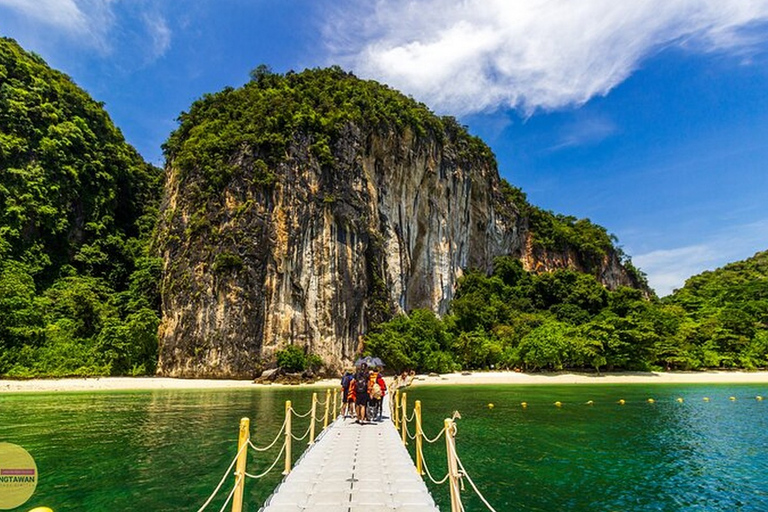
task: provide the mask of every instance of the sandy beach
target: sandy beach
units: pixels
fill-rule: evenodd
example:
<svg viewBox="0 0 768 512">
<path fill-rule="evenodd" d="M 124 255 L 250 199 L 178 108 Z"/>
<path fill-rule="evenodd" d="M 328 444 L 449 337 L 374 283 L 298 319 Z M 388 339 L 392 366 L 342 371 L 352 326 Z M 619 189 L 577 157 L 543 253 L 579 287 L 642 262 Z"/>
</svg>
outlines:
<svg viewBox="0 0 768 512">
<path fill-rule="evenodd" d="M 590 373 L 527 373 L 498 372 L 469 372 L 445 374 L 437 376 L 417 375 L 411 385 L 415 386 L 484 384 L 533 385 L 558 384 L 644 384 L 723 383 L 768 383 L 768 372 L 720 371 L 694 372 L 635 372 L 598 374 Z M 0 393 L 77 391 L 144 390 L 171 389 L 217 389 L 260 388 L 287 386 L 283 384 L 256 384 L 248 380 L 183 379 L 162 377 L 94 377 L 84 378 L 18 380 L 0 380 Z M 328 379 L 309 384 L 294 385 L 294 387 L 334 387 L 338 385 L 338 379 Z"/>
</svg>

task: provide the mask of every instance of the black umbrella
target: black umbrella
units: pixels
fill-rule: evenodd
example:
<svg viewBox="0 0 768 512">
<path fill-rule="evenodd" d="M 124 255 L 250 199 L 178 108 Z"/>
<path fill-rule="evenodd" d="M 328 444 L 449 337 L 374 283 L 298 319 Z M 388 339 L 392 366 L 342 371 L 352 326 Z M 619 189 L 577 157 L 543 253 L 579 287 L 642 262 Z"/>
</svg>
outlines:
<svg viewBox="0 0 768 512">
<path fill-rule="evenodd" d="M 365 364 L 368 366 L 372 366 L 374 358 L 371 356 L 366 356 L 362 358 L 360 358 L 355 362 L 355 366 L 362 366 L 360 365 Z"/>
<path fill-rule="evenodd" d="M 355 366 L 359 366 L 364 363 L 370 367 L 377 366 L 381 366 L 381 367 L 385 366 L 383 362 L 380 358 L 376 357 L 368 356 L 360 358 L 355 362 Z"/>
</svg>

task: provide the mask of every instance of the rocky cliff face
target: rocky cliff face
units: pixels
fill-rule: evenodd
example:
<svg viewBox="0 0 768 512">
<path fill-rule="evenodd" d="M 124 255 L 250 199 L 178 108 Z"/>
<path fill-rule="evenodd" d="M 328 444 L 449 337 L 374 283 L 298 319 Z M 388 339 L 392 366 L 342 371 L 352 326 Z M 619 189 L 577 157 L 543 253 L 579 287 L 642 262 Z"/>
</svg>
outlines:
<svg viewBox="0 0 768 512">
<path fill-rule="evenodd" d="M 596 264 L 586 262 L 583 254 L 572 247 L 565 247 L 560 250 L 551 250 L 535 245 L 533 233 L 528 229 L 524 228 L 524 251 L 520 258 L 525 270 L 531 272 L 549 272 L 559 269 L 569 268 L 586 273 L 594 273 L 599 281 L 603 283 L 607 289 L 614 290 L 622 286 L 642 289 L 645 295 L 649 297 L 651 293 L 646 284 L 639 281 L 637 277 L 630 273 L 621 261 L 616 251 L 612 250 L 607 251 Z"/>
<path fill-rule="evenodd" d="M 578 256 L 542 254 L 532 249 L 525 219 L 502 197 L 495 161 L 490 151 L 452 122 L 444 121 L 442 132 L 381 123 L 374 127 L 348 120 L 338 128 L 326 152 L 317 151 L 319 136 L 310 130 L 293 131 L 279 159 L 269 169 L 270 180 L 254 179 L 265 174 L 260 152 L 243 142 L 225 157 L 231 169 L 225 186 L 214 194 L 204 192 L 210 178 L 195 165 L 183 169 L 172 151 L 168 159 L 166 192 L 159 229 L 158 246 L 165 262 L 162 292 L 163 320 L 160 331 L 160 373 L 173 376 L 249 377 L 286 344 L 298 344 L 321 356 L 330 367 L 351 362 L 360 348 L 361 337 L 372 324 L 389 318 L 396 312 L 426 307 L 445 314 L 463 268 L 490 269 L 495 256 L 512 254 L 522 258 L 528 268 L 572 266 Z M 604 278 L 607 283 L 622 283 L 621 268 L 608 265 Z"/>
</svg>

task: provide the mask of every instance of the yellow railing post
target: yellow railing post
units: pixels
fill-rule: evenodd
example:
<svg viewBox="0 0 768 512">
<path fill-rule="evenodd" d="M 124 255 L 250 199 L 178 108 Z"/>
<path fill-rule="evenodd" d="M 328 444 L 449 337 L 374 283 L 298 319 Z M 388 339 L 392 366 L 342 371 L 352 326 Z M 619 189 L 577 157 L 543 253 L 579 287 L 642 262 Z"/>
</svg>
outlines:
<svg viewBox="0 0 768 512">
<path fill-rule="evenodd" d="M 396 430 L 399 430 L 400 426 L 400 420 L 399 416 L 400 412 L 400 391 L 396 389 L 394 396 L 394 412 L 393 416 Z"/>
<path fill-rule="evenodd" d="M 283 475 L 288 475 L 291 470 L 291 446 L 292 442 L 291 425 L 291 402 L 289 399 L 285 404 L 285 466 Z"/>
<path fill-rule="evenodd" d="M 323 429 L 327 428 L 328 424 L 329 415 L 330 401 L 331 390 L 327 388 L 326 393 L 325 407 L 324 418 L 324 422 Z"/>
<path fill-rule="evenodd" d="M 447 418 L 444 421 L 448 469 L 450 493 L 451 505 L 451 512 L 461 512 L 460 496 L 458 482 L 458 465 L 456 460 L 454 436 L 455 436 L 453 419 Z"/>
<path fill-rule="evenodd" d="M 245 447 L 249 440 L 250 436 L 249 426 L 250 422 L 249 418 L 245 417 L 240 420 L 238 442 L 238 455 L 236 465 L 235 477 L 236 481 L 232 504 L 232 512 L 242 512 L 243 495 L 247 456 L 248 451 Z"/>
<path fill-rule="evenodd" d="M 336 388 L 333 393 L 333 407 L 332 412 L 333 410 L 333 419 L 335 420 L 338 416 L 338 391 Z"/>
<path fill-rule="evenodd" d="M 314 443 L 315 435 L 316 413 L 317 397 L 316 392 L 312 394 L 311 414 L 310 435 L 308 444 L 311 445 Z"/>
<path fill-rule="evenodd" d="M 401 431 L 402 441 L 403 445 L 407 445 L 406 431 L 407 425 L 407 393 L 403 392 L 401 403 Z"/>
<path fill-rule="evenodd" d="M 420 476 L 424 474 L 422 466 L 423 465 L 422 458 L 422 439 L 423 433 L 421 419 L 421 401 L 416 399 L 414 408 L 416 435 L 416 464 L 417 472 Z"/>
</svg>

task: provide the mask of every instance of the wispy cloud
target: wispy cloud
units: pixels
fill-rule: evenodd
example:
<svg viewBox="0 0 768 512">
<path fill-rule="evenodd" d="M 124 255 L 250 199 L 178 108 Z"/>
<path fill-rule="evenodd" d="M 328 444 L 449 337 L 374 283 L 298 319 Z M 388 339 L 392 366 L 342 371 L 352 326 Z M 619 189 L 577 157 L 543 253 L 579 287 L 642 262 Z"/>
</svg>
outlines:
<svg viewBox="0 0 768 512">
<path fill-rule="evenodd" d="M 5 9 L 15 13 L 27 20 L 27 30 L 43 36 L 49 40 L 59 37 L 105 55 L 111 55 L 127 33 L 139 31 L 141 36 L 133 39 L 146 42 L 137 48 L 145 53 L 145 61 L 152 61 L 164 55 L 171 43 L 172 33 L 156 2 L 143 0 L 122 3 L 116 0 L 0 0 L 0 12 Z"/>
<path fill-rule="evenodd" d="M 170 47 L 171 43 L 172 35 L 171 31 L 164 17 L 156 12 L 151 12 L 142 14 L 143 21 L 152 42 L 150 60 L 154 60 L 163 56 Z"/>
<path fill-rule="evenodd" d="M 505 107 L 519 108 L 525 112 L 582 104 L 595 96 L 604 95 L 630 75 L 646 57 L 672 44 L 694 51 L 726 50 L 742 52 L 757 41 L 765 41 L 765 27 L 760 25 L 768 20 L 768 0 L 640 0 L 629 2 L 610 0 L 583 0 L 576 2 L 549 0 L 528 0 L 522 3 L 503 0 L 468 0 L 457 2 L 438 0 L 378 0 L 364 5 L 347 0 L 328 18 L 326 36 L 332 59 L 352 68 L 360 75 L 381 80 L 408 93 L 442 111 L 459 115 Z"/>
<path fill-rule="evenodd" d="M 650 286 L 661 296 L 665 296 L 682 287 L 688 278 L 707 270 L 713 270 L 726 264 L 744 259 L 759 251 L 768 249 L 768 218 L 764 220 L 735 227 L 719 233 L 715 233 L 701 244 L 664 250 L 658 250 L 632 257 L 633 262 L 647 274 Z"/>
<path fill-rule="evenodd" d="M 108 53 L 110 49 L 109 39 L 108 35 L 116 19 L 112 8 L 115 0 L 0 0 L 0 7 L 5 7 L 23 16 L 28 19 L 32 30 L 36 29 L 51 36 L 58 35 L 77 40 L 103 53 Z"/>
<path fill-rule="evenodd" d="M 551 151 L 556 151 L 562 149 L 573 147 L 596 144 L 613 135 L 617 130 L 617 126 L 611 119 L 600 116 L 589 116 L 591 117 L 581 118 L 565 125 L 561 128 L 558 137 L 558 142 L 552 147 L 548 149 Z"/>
</svg>

